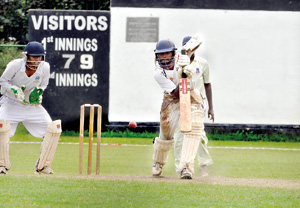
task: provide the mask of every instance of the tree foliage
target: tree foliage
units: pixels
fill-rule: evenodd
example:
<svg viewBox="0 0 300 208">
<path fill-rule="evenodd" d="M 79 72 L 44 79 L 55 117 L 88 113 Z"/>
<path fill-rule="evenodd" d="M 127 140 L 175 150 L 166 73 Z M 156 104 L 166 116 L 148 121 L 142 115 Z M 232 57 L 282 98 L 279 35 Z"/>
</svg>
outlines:
<svg viewBox="0 0 300 208">
<path fill-rule="evenodd" d="M 110 0 L 0 0 L 0 39 L 4 39 L 5 42 L 12 39 L 8 37 L 13 37 L 16 41 L 22 44 L 26 43 L 28 39 L 27 35 L 28 33 L 28 9 L 48 9 L 71 10 L 110 10 Z"/>
</svg>

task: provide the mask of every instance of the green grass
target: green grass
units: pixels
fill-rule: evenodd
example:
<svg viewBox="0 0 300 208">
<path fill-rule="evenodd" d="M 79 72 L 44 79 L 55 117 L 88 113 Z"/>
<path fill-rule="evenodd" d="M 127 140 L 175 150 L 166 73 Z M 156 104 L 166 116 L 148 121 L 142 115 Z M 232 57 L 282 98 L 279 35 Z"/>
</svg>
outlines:
<svg viewBox="0 0 300 208">
<path fill-rule="evenodd" d="M 267 178 L 286 179 L 291 180 L 300 178 L 300 156 L 299 151 L 258 150 L 218 149 L 210 149 L 210 153 L 215 163 L 209 167 L 210 175 L 218 177 L 247 178 Z M 153 146 L 112 146 L 106 145 L 101 147 L 101 173 L 105 175 L 118 175 L 149 176 L 151 171 Z M 39 155 L 40 144 L 18 144 L 12 143 L 10 146 L 10 159 L 12 166 L 10 173 L 15 174 L 22 173 L 31 175 L 34 171 L 34 165 Z M 56 153 L 52 166 L 56 173 L 60 175 L 77 175 L 78 171 L 78 153 L 79 147 L 75 144 L 59 144 Z M 172 148 L 169 154 L 168 162 L 164 169 L 164 175 L 172 176 L 176 176 L 174 165 L 174 152 Z M 84 145 L 84 162 L 83 167 L 84 174 L 86 174 L 87 160 L 87 151 L 88 145 Z M 94 173 L 96 165 L 95 162 L 96 158 L 94 153 L 93 158 L 93 164 L 92 168 Z M 196 176 L 199 172 L 199 168 L 195 168 Z"/>
<path fill-rule="evenodd" d="M 13 177 L 5 177 L 1 179 L 2 186 L 6 187 L 2 195 L 1 206 L 18 207 L 298 207 L 300 194 L 299 190 L 290 190 L 267 188 L 259 188 L 235 186 L 201 185 L 190 182 L 180 184 L 174 183 L 152 182 L 143 182 L 112 180 L 82 179 L 66 179 L 46 177 L 15 176 Z"/>
<path fill-rule="evenodd" d="M 228 149 L 219 147 L 252 147 L 293 148 L 300 149 L 300 143 L 280 142 L 255 142 L 233 141 L 209 141 L 209 150 L 214 162 L 209 168 L 210 178 L 198 179 L 199 171 L 198 167 L 195 168 L 195 179 L 190 181 L 182 181 L 175 172 L 174 163 L 174 150 L 170 150 L 168 162 L 164 167 L 164 180 L 151 178 L 152 156 L 153 152 L 152 139 L 138 138 L 102 138 L 102 142 L 108 144 L 145 144 L 145 146 L 101 145 L 101 172 L 100 177 L 95 176 L 95 153 L 93 157 L 92 176 L 86 176 L 87 170 L 87 151 L 88 145 L 84 145 L 83 176 L 78 176 L 78 136 L 62 136 L 56 152 L 52 167 L 55 171 L 55 175 L 42 176 L 34 175 L 34 166 L 40 152 L 40 143 L 10 143 L 10 161 L 12 165 L 8 175 L 1 175 L 0 180 L 2 187 L 0 207 L 131 207 L 300 207 L 300 195 L 299 188 L 260 187 L 260 184 L 255 184 L 254 187 L 243 184 L 220 185 L 214 184 L 214 178 L 260 180 L 266 180 L 268 184 L 275 180 L 284 183 L 300 183 L 300 151 L 265 150 L 259 149 Z M 41 142 L 41 140 L 28 135 L 21 127 L 11 141 L 28 141 Z M 74 144 L 66 144 L 62 142 L 69 142 Z M 207 179 L 212 181 L 206 184 Z"/>
</svg>

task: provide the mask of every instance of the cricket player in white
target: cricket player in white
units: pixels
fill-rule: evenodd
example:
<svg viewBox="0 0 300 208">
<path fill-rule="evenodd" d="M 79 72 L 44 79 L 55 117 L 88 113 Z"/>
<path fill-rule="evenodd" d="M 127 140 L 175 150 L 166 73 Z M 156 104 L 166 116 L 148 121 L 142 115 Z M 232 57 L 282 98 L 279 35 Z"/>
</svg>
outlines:
<svg viewBox="0 0 300 208">
<path fill-rule="evenodd" d="M 212 93 L 210 79 L 209 68 L 208 64 L 206 60 L 198 56 L 194 52 L 190 58 L 191 62 L 191 66 L 193 66 L 193 73 L 194 89 L 197 93 L 201 95 L 203 102 L 201 105 L 202 110 L 200 114 L 201 118 L 202 123 L 204 119 L 205 103 L 206 97 L 208 104 L 208 116 L 210 120 L 214 121 L 214 115 L 212 99 Z M 204 128 L 200 136 L 201 138 L 197 153 L 200 170 L 200 175 L 204 177 L 208 175 L 207 166 L 212 164 L 213 162 L 208 150 L 207 146 L 208 142 L 208 139 L 204 130 Z M 174 145 L 175 163 L 175 167 L 178 171 L 181 156 L 181 152 L 183 141 L 184 136 L 180 129 L 180 123 L 179 123 L 175 132 L 174 138 L 175 142 Z M 188 36 L 183 39 L 182 43 L 183 47 L 192 37 Z"/>
<path fill-rule="evenodd" d="M 154 73 L 154 78 L 163 90 L 164 94 L 160 115 L 160 132 L 159 137 L 154 139 L 154 147 L 152 173 L 153 176 L 161 176 L 163 165 L 166 165 L 169 150 L 172 148 L 174 142 L 173 138 L 179 119 L 180 114 L 179 97 L 179 89 L 178 84 L 183 72 L 187 75 L 188 79 L 192 80 L 192 67 L 189 66 L 190 62 L 189 56 L 185 55 L 178 55 L 176 60 L 176 49 L 174 43 L 169 40 L 162 40 L 157 43 L 155 51 L 156 59 L 156 67 Z M 192 132 L 184 133 L 184 137 L 182 151 L 178 172 L 181 176 L 181 179 L 192 179 L 192 175 L 194 172 L 194 161 L 200 140 L 200 133 L 203 126 L 199 120 L 200 116 L 199 116 L 202 100 L 201 96 L 197 93 L 194 92 L 193 87 L 191 82 L 191 101 L 192 107 L 191 111 L 192 119 Z M 184 65 L 184 68 L 180 67 Z"/>
<path fill-rule="evenodd" d="M 61 121 L 59 120 L 53 121 L 42 105 L 42 95 L 48 84 L 50 75 L 50 64 L 44 61 L 45 53 L 43 45 L 41 43 L 33 41 L 26 45 L 24 53 L 24 58 L 14 60 L 10 62 L 2 75 L 0 79 L 1 91 L 2 96 L 0 100 L 0 174 L 6 174 L 11 165 L 9 159 L 9 138 L 14 136 L 18 123 L 22 122 L 27 130 L 34 136 L 39 138 L 43 138 L 40 155 L 35 166 L 36 173 L 53 174 L 53 170 L 50 168 L 61 132 Z"/>
</svg>

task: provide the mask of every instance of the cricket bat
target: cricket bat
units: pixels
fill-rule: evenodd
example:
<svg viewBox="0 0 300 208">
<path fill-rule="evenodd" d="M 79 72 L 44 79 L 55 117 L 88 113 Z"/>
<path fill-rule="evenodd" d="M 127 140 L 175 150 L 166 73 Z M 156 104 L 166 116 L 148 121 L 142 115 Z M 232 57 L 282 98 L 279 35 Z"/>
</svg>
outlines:
<svg viewBox="0 0 300 208">
<path fill-rule="evenodd" d="M 189 132 L 192 130 L 191 117 L 191 108 L 190 85 L 190 81 L 187 77 L 185 73 L 184 74 L 183 72 L 182 77 L 179 82 L 179 92 L 180 112 L 180 130 L 183 132 Z M 184 55 L 186 54 L 186 50 L 184 49 L 180 52 Z"/>
</svg>

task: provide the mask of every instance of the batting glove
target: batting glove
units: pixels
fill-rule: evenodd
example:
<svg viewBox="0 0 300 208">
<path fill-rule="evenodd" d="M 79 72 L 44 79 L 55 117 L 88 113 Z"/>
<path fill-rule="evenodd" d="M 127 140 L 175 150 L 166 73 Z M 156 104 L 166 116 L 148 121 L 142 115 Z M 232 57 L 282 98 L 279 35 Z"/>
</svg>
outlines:
<svg viewBox="0 0 300 208">
<path fill-rule="evenodd" d="M 185 73 L 188 79 L 191 79 L 193 75 L 194 67 L 190 65 L 188 65 L 183 68 L 183 73 Z"/>
<path fill-rule="evenodd" d="M 180 54 L 179 57 L 178 61 L 178 65 L 182 67 L 186 66 L 190 64 L 190 59 L 188 55 L 184 55 Z"/>
</svg>

